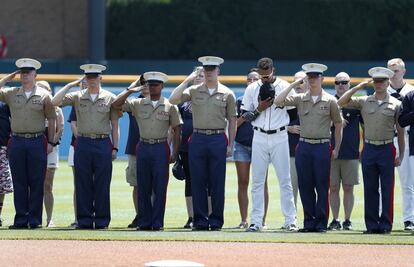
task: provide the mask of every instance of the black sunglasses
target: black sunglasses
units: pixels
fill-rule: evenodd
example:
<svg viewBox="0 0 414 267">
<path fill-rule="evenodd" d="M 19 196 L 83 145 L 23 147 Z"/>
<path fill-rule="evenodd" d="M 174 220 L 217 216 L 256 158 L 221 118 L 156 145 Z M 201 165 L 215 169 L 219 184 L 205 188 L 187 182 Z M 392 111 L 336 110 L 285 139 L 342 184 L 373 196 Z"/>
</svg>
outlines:
<svg viewBox="0 0 414 267">
<path fill-rule="evenodd" d="M 339 84 L 343 85 L 346 85 L 350 82 L 348 81 L 335 81 L 335 83 L 334 81 L 335 85 L 341 85 Z"/>
</svg>

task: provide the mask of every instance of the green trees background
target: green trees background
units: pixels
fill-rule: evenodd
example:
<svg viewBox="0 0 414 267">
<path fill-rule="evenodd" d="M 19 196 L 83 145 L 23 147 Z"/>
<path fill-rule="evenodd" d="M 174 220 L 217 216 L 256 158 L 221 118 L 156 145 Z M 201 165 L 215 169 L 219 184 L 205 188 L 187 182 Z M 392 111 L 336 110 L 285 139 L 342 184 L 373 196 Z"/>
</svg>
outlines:
<svg viewBox="0 0 414 267">
<path fill-rule="evenodd" d="M 228 59 L 256 59 L 262 56 L 268 56 L 273 58 L 291 60 L 299 59 L 304 60 L 318 59 L 323 60 L 380 60 L 398 56 L 408 60 L 414 60 L 414 52 L 412 48 L 414 43 L 414 0 L 244 0 L 107 0 L 107 59 L 188 59 L 207 54 L 219 55 Z"/>
</svg>

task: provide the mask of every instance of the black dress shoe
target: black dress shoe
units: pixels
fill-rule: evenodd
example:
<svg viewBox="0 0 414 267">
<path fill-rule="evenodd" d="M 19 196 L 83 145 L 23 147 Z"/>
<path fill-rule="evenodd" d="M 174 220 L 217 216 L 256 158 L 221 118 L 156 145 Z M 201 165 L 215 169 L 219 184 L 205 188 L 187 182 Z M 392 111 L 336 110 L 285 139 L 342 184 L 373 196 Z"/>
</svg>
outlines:
<svg viewBox="0 0 414 267">
<path fill-rule="evenodd" d="M 362 233 L 364 234 L 378 234 L 378 230 L 367 230 Z"/>
<path fill-rule="evenodd" d="M 152 230 L 155 231 L 164 231 L 164 228 L 162 227 L 153 227 Z"/>
<path fill-rule="evenodd" d="M 29 225 L 29 228 L 32 229 L 37 229 L 42 228 L 42 225 Z"/>
<path fill-rule="evenodd" d="M 139 226 L 135 229 L 138 231 L 151 231 L 152 229 L 152 227 L 139 227 Z"/>
<path fill-rule="evenodd" d="M 77 225 L 75 228 L 75 229 L 80 230 L 89 230 L 93 229 L 93 226 L 87 226 L 81 225 Z"/>
<path fill-rule="evenodd" d="M 136 215 L 136 216 L 133 220 L 127 227 L 130 228 L 137 228 L 138 226 L 138 215 Z"/>
<path fill-rule="evenodd" d="M 192 231 L 209 231 L 209 227 L 194 227 L 193 226 Z"/>
<path fill-rule="evenodd" d="M 210 231 L 221 231 L 222 228 L 217 226 L 210 226 Z"/>
<path fill-rule="evenodd" d="M 28 225 L 11 225 L 10 224 L 9 229 L 17 230 L 22 229 L 28 229 Z"/>
<path fill-rule="evenodd" d="M 391 232 L 391 230 L 385 229 L 380 229 L 379 231 L 378 229 L 378 234 L 390 234 Z"/>
<path fill-rule="evenodd" d="M 93 229 L 99 230 L 103 230 L 108 229 L 108 226 L 95 226 L 95 228 Z"/>
<path fill-rule="evenodd" d="M 193 224 L 193 218 L 191 217 L 189 217 L 186 223 L 183 227 L 184 229 L 188 229 L 192 228 Z"/>
<path fill-rule="evenodd" d="M 305 233 L 315 232 L 313 231 L 315 230 L 308 228 L 302 228 L 298 230 L 298 232 Z"/>
<path fill-rule="evenodd" d="M 315 229 L 314 232 L 319 233 L 325 233 L 328 231 L 325 229 L 319 228 L 321 229 Z"/>
</svg>

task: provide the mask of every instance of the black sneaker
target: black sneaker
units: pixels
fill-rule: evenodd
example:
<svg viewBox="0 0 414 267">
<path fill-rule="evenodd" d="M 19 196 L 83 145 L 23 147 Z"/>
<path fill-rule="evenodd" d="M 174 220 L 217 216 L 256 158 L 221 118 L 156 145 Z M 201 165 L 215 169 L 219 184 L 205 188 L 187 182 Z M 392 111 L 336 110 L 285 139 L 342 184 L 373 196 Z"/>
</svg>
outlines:
<svg viewBox="0 0 414 267">
<path fill-rule="evenodd" d="M 138 216 L 136 215 L 132 222 L 128 225 L 128 228 L 137 228 L 138 226 L 137 222 L 138 220 Z"/>
<path fill-rule="evenodd" d="M 352 224 L 350 220 L 345 220 L 342 225 L 344 231 L 345 230 L 352 230 Z"/>
<path fill-rule="evenodd" d="M 328 230 L 340 230 L 341 228 L 341 226 L 340 222 L 334 219 L 333 219 L 331 223 L 329 225 Z"/>
<path fill-rule="evenodd" d="M 404 224 L 404 230 L 407 231 L 413 231 L 414 229 L 414 223 L 410 221 L 405 221 Z"/>
<path fill-rule="evenodd" d="M 188 229 L 192 228 L 193 224 L 193 218 L 191 217 L 189 217 L 186 223 L 183 227 L 184 229 Z"/>
</svg>

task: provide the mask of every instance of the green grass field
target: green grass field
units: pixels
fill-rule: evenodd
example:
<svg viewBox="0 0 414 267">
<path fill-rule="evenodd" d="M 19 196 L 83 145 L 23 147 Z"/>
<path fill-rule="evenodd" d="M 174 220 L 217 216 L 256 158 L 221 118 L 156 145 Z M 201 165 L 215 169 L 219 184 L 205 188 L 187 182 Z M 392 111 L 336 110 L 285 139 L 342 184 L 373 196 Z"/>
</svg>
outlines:
<svg viewBox="0 0 414 267">
<path fill-rule="evenodd" d="M 131 198 L 132 189 L 125 181 L 125 173 L 126 161 L 115 161 L 111 191 L 111 204 L 112 220 L 109 230 L 99 230 L 93 231 L 69 229 L 68 225 L 74 221 L 72 201 L 73 183 L 72 173 L 66 162 L 62 161 L 56 173 L 54 186 L 55 206 L 53 219 L 57 227 L 55 228 L 32 230 L 8 230 L 7 226 L 13 223 L 14 209 L 11 193 L 6 196 L 2 217 L 4 226 L 0 228 L 0 239 L 53 239 L 84 240 L 166 240 L 209 241 L 258 242 L 316 243 L 351 243 L 382 244 L 414 244 L 413 234 L 402 231 L 403 227 L 401 215 L 401 196 L 398 175 L 396 181 L 394 207 L 394 230 L 391 235 L 363 235 L 362 232 L 365 228 L 363 220 L 363 184 L 356 186 L 355 191 L 356 196 L 354 210 L 352 216 L 354 231 L 340 231 L 321 234 L 285 233 L 278 229 L 283 223 L 283 217 L 280 209 L 279 190 L 274 170 L 270 168 L 269 177 L 270 199 L 267 223 L 269 229 L 259 233 L 248 233 L 234 228 L 241 221 L 237 201 L 237 178 L 234 163 L 228 163 L 227 168 L 225 215 L 225 222 L 224 229 L 220 232 L 193 232 L 182 228 L 187 219 L 184 195 L 184 182 L 177 180 L 171 176 L 168 190 L 164 232 L 141 232 L 125 228 L 135 216 Z M 300 201 L 298 207 L 298 225 L 302 227 L 303 213 Z M 340 218 L 343 221 L 343 213 L 341 209 Z"/>
</svg>

